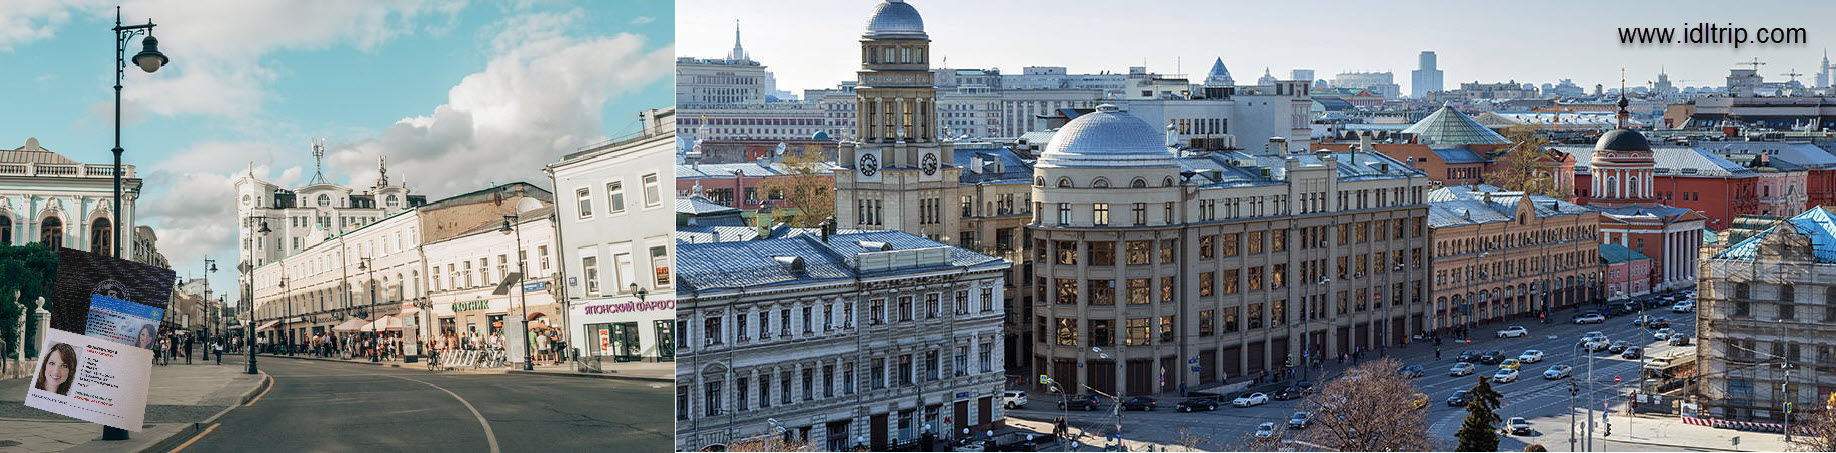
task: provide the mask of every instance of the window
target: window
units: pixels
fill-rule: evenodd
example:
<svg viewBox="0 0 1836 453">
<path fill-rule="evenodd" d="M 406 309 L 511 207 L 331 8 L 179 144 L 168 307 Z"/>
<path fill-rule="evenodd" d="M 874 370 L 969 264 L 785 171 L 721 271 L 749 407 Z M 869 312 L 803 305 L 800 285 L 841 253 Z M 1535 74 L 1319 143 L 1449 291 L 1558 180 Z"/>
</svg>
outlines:
<svg viewBox="0 0 1836 453">
<path fill-rule="evenodd" d="M 1058 223 L 1061 225 L 1069 225 L 1071 222 L 1071 203 L 1058 203 L 1058 208 L 1059 218 Z"/>
<path fill-rule="evenodd" d="M 1224 286 L 1223 291 L 1224 294 L 1236 294 L 1239 290 L 1239 274 L 1240 270 L 1236 269 L 1229 269 L 1224 271 L 1222 281 Z"/>
<path fill-rule="evenodd" d="M 1076 320 L 1071 318 L 1058 318 L 1056 329 L 1057 344 L 1061 346 L 1078 346 Z"/>
<path fill-rule="evenodd" d="M 1126 345 L 1131 346 L 1145 345 L 1150 344 L 1150 332 L 1151 318 L 1131 318 L 1127 320 Z"/>
<path fill-rule="evenodd" d="M 1077 264 L 1077 242 L 1073 241 L 1054 241 L 1057 248 L 1057 258 L 1056 263 L 1063 265 L 1072 265 Z"/>
<path fill-rule="evenodd" d="M 1127 304 L 1148 304 L 1151 300 L 1150 291 L 1150 279 L 1143 278 L 1141 279 L 1131 279 L 1127 280 Z"/>
<path fill-rule="evenodd" d="M 1263 236 L 1261 231 L 1248 233 L 1247 253 L 1252 254 L 1257 254 L 1262 253 L 1263 247 Z"/>
<path fill-rule="evenodd" d="M 1090 332 L 1090 345 L 1096 347 L 1112 346 L 1113 342 L 1113 320 L 1097 320 L 1089 320 Z"/>
<path fill-rule="evenodd" d="M 586 290 L 588 295 L 599 295 L 599 282 L 597 261 L 597 257 L 593 256 L 582 256 L 582 276 Z M 466 286 L 471 286 L 471 281 L 468 261 L 467 265 L 468 271 L 466 281 Z M 591 253 L 592 249 L 582 249 L 583 254 L 587 253 Z"/>
<path fill-rule="evenodd" d="M 1129 241 L 1126 243 L 1127 251 L 1127 263 L 1132 265 L 1147 264 L 1151 263 L 1151 259 L 1150 254 L 1152 245 L 1151 241 Z"/>
<path fill-rule="evenodd" d="M 1133 218 L 1133 225 L 1146 225 L 1146 216 L 1145 211 L 1146 207 L 1146 203 L 1134 203 L 1132 208 Z"/>
<path fill-rule="evenodd" d="M 1169 276 L 1161 278 L 1160 296 L 1159 299 L 1160 302 L 1172 302 L 1176 293 L 1175 288 L 1176 277 Z"/>
<path fill-rule="evenodd" d="M 673 265 L 672 260 L 669 255 L 667 246 L 659 245 L 650 247 L 650 254 L 655 278 L 654 281 L 656 287 L 661 288 L 666 288 L 672 286 L 672 275 Z"/>
<path fill-rule="evenodd" d="M 1088 242 L 1090 259 L 1090 264 L 1094 266 L 1109 266 L 1114 264 L 1114 242 L 1103 241 L 1101 242 Z"/>
<path fill-rule="evenodd" d="M 1214 318 L 1214 310 L 1201 310 L 1199 313 L 1199 336 L 1203 337 L 1207 337 L 1215 335 Z"/>
<path fill-rule="evenodd" d="M 930 293 L 925 295 L 925 300 L 926 318 L 934 318 L 938 315 L 940 308 L 941 294 L 937 293 Z"/>
<path fill-rule="evenodd" d="M 608 212 L 612 214 L 622 213 L 625 209 L 625 199 L 622 187 L 622 182 L 613 182 L 607 185 L 608 203 Z"/>
<path fill-rule="evenodd" d="M 899 385 L 904 386 L 911 386 L 914 382 L 914 359 L 912 354 L 901 354 L 897 360 L 897 376 Z"/>
<path fill-rule="evenodd" d="M 994 292 L 994 288 L 990 287 L 981 288 L 981 311 L 985 313 L 994 311 L 995 301 Z"/>
<path fill-rule="evenodd" d="M 1088 284 L 1091 290 L 1091 294 L 1089 303 L 1093 305 L 1114 305 L 1113 297 L 1115 280 L 1104 280 L 1088 280 Z"/>
<path fill-rule="evenodd" d="M 111 220 L 104 218 L 100 218 L 95 220 L 91 227 L 90 235 L 91 243 L 91 247 L 90 252 L 98 254 L 107 254 L 112 253 L 112 246 L 114 238 L 114 231 Z"/>
<path fill-rule="evenodd" d="M 1173 263 L 1175 259 L 1178 242 L 1176 239 L 1166 239 L 1161 241 L 1160 256 L 1160 262 L 1164 264 Z"/>
<path fill-rule="evenodd" d="M 913 296 L 901 296 L 897 298 L 897 310 L 899 317 L 899 321 L 911 321 L 913 318 Z"/>
<path fill-rule="evenodd" d="M 1224 333 L 1230 333 L 1239 331 L 1239 324 L 1238 307 L 1225 307 L 1223 313 Z"/>
<path fill-rule="evenodd" d="M 1223 256 L 1229 257 L 1238 255 L 1238 249 L 1240 237 L 1238 233 L 1227 233 L 1222 235 Z"/>
<path fill-rule="evenodd" d="M 646 207 L 654 207 L 661 204 L 661 199 L 658 175 L 654 173 L 643 176 L 645 203 Z"/>
<path fill-rule="evenodd" d="M 1109 222 L 1109 205 L 1106 203 L 1093 203 L 1093 225 L 1100 226 L 1107 226 Z"/>
<path fill-rule="evenodd" d="M 1210 259 L 1215 257 L 1215 252 L 1214 247 L 1217 237 L 1214 235 L 1205 235 L 1200 237 L 1199 242 L 1199 254 L 1201 259 Z"/>
<path fill-rule="evenodd" d="M 1170 315 L 1165 315 L 1160 317 L 1160 342 L 1164 344 L 1173 342 L 1175 338 L 1175 329 L 1174 316 Z"/>
<path fill-rule="evenodd" d="M 1199 296 L 1204 297 L 1213 295 L 1214 287 L 1215 273 L 1208 271 L 1199 273 Z"/>
<path fill-rule="evenodd" d="M 64 231 L 62 223 L 60 219 L 56 217 L 47 217 L 41 223 L 40 234 L 41 242 L 45 244 L 54 250 L 59 247 L 63 247 L 63 235 Z"/>
<path fill-rule="evenodd" d="M 884 358 L 873 358 L 870 362 L 870 389 L 880 389 L 885 388 L 886 364 Z"/>
<path fill-rule="evenodd" d="M 705 384 L 704 415 L 710 417 L 719 415 L 721 404 L 721 382 L 710 382 Z"/>
<path fill-rule="evenodd" d="M 576 193 L 578 202 L 579 218 L 585 219 L 592 217 L 592 205 L 591 201 L 590 190 L 586 188 L 580 188 Z"/>
</svg>

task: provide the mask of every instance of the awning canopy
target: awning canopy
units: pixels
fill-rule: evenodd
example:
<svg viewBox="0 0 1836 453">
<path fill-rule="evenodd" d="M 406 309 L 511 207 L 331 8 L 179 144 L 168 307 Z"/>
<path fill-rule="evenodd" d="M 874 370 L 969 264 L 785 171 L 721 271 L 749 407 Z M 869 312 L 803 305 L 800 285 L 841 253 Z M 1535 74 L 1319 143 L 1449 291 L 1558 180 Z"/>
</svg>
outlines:
<svg viewBox="0 0 1836 453">
<path fill-rule="evenodd" d="M 271 329 L 280 323 L 280 321 L 269 321 L 259 326 L 256 330 L 267 330 Z"/>
<path fill-rule="evenodd" d="M 380 318 L 377 320 L 361 327 L 361 331 L 369 332 L 386 331 L 398 331 L 403 330 L 403 324 L 399 317 L 393 315 Z"/>
<path fill-rule="evenodd" d="M 338 332 L 352 332 L 357 331 L 369 323 L 367 320 L 360 318 L 353 318 L 332 328 L 332 330 Z"/>
</svg>

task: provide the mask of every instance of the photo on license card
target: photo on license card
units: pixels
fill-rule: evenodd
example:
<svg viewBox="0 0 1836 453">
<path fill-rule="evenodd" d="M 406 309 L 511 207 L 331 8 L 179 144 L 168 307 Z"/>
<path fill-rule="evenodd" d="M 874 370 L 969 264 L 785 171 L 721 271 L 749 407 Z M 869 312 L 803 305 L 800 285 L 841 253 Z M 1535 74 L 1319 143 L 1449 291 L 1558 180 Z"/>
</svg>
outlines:
<svg viewBox="0 0 1836 453">
<path fill-rule="evenodd" d="M 101 295 L 92 295 L 86 330 L 88 336 L 105 339 L 119 343 L 145 349 L 153 349 L 157 344 L 159 321 L 164 310 L 158 308 Z"/>
</svg>

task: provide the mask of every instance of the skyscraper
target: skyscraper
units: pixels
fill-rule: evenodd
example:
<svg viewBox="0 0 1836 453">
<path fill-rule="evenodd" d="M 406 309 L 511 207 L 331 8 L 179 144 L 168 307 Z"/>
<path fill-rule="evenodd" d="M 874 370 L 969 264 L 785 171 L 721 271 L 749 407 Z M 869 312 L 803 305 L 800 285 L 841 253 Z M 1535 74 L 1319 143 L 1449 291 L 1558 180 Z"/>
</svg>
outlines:
<svg viewBox="0 0 1836 453">
<path fill-rule="evenodd" d="M 1412 71 L 1412 77 L 1411 96 L 1417 98 L 1423 98 L 1428 92 L 1443 91 L 1443 72 L 1437 68 L 1437 58 L 1434 51 L 1422 51 L 1419 55 L 1418 69 Z"/>
</svg>

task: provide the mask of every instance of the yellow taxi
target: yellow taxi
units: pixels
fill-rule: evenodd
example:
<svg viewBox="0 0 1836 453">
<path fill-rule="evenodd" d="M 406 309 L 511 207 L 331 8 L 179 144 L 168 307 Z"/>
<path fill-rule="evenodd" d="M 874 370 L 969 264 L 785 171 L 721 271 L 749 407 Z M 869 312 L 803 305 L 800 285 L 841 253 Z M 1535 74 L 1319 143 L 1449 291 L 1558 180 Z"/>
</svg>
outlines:
<svg viewBox="0 0 1836 453">
<path fill-rule="evenodd" d="M 1512 358 L 1514 359 L 1507 359 L 1501 362 L 1498 367 L 1500 369 L 1506 369 L 1517 370 L 1521 367 L 1521 363 L 1518 359 Z"/>
</svg>

